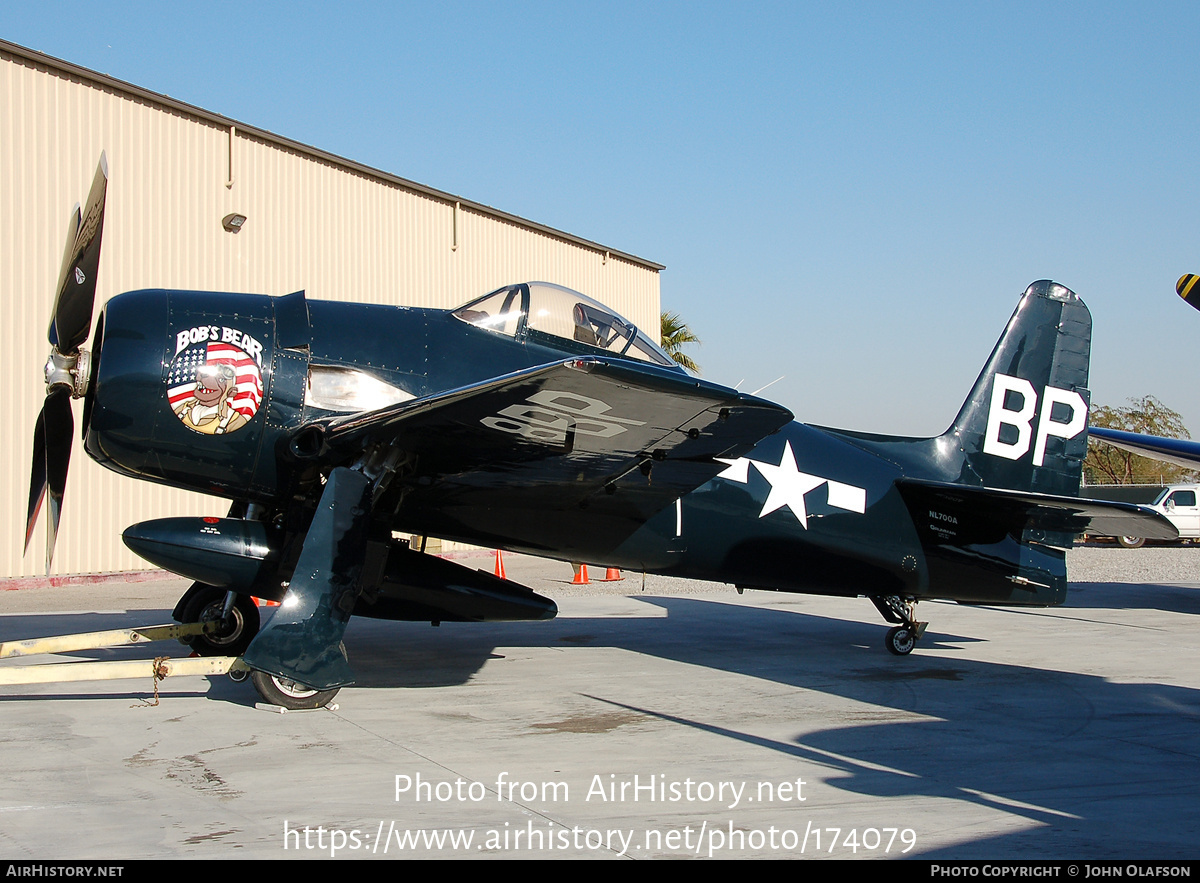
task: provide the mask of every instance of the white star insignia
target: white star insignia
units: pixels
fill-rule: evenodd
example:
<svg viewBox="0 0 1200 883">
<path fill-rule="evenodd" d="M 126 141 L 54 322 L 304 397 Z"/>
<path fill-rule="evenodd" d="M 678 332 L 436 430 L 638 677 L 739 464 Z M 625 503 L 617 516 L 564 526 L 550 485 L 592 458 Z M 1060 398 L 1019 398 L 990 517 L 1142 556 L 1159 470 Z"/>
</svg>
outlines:
<svg viewBox="0 0 1200 883">
<path fill-rule="evenodd" d="M 718 459 L 729 466 L 716 477 L 740 483 L 747 483 L 749 467 L 752 463 L 769 483 L 771 488 L 759 516 L 761 518 L 783 507 L 789 508 L 803 527 L 807 529 L 807 512 L 804 499 L 806 494 L 824 484 L 828 484 L 828 504 L 834 507 L 861 513 L 865 512 L 866 495 L 865 489 L 830 480 L 819 476 L 799 471 L 789 442 L 785 442 L 785 447 L 778 465 L 763 462 L 743 457 L 736 460 Z"/>
<path fill-rule="evenodd" d="M 717 475 L 716 478 L 725 478 L 740 483 L 746 483 L 748 480 L 748 469 L 751 462 L 748 458 L 743 457 L 736 460 L 732 460 L 717 458 L 718 462 L 729 464 L 728 468 Z"/>
</svg>

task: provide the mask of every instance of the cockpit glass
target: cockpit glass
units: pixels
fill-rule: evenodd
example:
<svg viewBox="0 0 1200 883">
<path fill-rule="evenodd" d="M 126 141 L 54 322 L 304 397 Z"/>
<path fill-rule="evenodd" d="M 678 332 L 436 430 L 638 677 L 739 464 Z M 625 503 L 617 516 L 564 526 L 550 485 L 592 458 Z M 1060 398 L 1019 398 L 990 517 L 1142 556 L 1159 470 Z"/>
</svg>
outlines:
<svg viewBox="0 0 1200 883">
<path fill-rule="evenodd" d="M 474 301 L 454 311 L 453 315 L 470 324 L 510 336 L 515 336 L 521 328 L 521 321 L 524 316 L 524 307 L 520 285 L 515 285 L 500 289 Z"/>
<path fill-rule="evenodd" d="M 530 339 L 548 337 L 572 342 L 567 351 L 580 352 L 579 343 L 604 352 L 675 368 L 675 362 L 634 325 L 607 307 L 579 292 L 552 283 L 532 282 L 525 286 L 517 285 L 498 290 L 456 310 L 453 315 L 473 325 L 512 336 L 526 333 Z M 523 289 L 528 292 L 528 302 L 522 303 Z"/>
<path fill-rule="evenodd" d="M 631 323 L 609 308 L 580 293 L 564 287 L 548 283 L 529 283 L 530 301 L 528 323 L 531 330 L 570 340 L 614 354 L 667 366 L 675 366 L 674 362 Z"/>
</svg>

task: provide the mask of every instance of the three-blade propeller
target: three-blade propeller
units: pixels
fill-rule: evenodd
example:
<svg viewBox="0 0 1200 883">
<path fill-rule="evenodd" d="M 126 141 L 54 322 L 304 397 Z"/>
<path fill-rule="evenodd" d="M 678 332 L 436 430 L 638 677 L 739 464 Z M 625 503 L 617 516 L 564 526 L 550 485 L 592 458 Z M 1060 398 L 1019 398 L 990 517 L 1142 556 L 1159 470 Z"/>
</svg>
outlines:
<svg viewBox="0 0 1200 883">
<path fill-rule="evenodd" d="M 36 420 L 25 542 L 27 552 L 39 511 L 48 494 L 50 503 L 47 526 L 46 564 L 49 571 L 57 536 L 69 464 L 74 426 L 70 399 L 86 395 L 90 378 L 90 362 L 87 351 L 79 349 L 90 333 L 101 245 L 108 174 L 106 158 L 102 153 L 83 213 L 76 205 L 69 223 L 66 244 L 48 336 L 52 349 L 45 367 L 47 393 L 44 405 Z"/>
</svg>

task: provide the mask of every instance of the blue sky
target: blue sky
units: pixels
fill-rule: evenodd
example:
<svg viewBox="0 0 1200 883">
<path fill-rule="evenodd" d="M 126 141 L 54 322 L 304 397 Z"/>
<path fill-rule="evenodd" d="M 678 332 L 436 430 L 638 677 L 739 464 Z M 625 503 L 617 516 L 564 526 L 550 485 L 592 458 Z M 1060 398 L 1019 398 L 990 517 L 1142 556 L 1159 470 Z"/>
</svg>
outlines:
<svg viewBox="0 0 1200 883">
<path fill-rule="evenodd" d="M 7 4 L 0 12 L 0 37 L 387 171 L 663 263 L 663 305 L 681 313 L 705 342 L 693 353 L 708 379 L 753 389 L 786 375 L 766 392 L 806 421 L 876 431 L 934 435 L 950 422 L 1026 284 L 1050 277 L 1083 295 L 1093 312 L 1092 400 L 1119 406 L 1128 396 L 1158 395 L 1200 436 L 1200 319 L 1172 290 L 1178 275 L 1200 271 L 1197 97 L 1200 85 L 1192 36 L 1200 31 L 1200 5 L 1177 3 L 385 3 L 63 3 Z"/>
</svg>

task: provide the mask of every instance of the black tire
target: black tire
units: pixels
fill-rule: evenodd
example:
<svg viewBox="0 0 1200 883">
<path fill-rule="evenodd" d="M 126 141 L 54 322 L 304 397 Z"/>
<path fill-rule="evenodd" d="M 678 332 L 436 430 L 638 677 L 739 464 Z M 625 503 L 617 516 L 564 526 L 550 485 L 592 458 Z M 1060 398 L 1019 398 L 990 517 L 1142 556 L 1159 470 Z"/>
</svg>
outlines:
<svg viewBox="0 0 1200 883">
<path fill-rule="evenodd" d="M 313 709 L 325 706 L 336 696 L 340 688 L 322 691 L 314 690 L 291 680 L 254 669 L 250 674 L 251 681 L 261 697 L 269 704 L 292 710 Z"/>
<path fill-rule="evenodd" d="M 1117 538 L 1120 545 L 1125 548 L 1132 549 L 1141 547 L 1145 542 L 1145 538 L 1139 537 L 1121 536 Z"/>
<path fill-rule="evenodd" d="M 899 656 L 904 656 L 910 654 L 914 648 L 916 643 L 913 630 L 905 626 L 897 626 L 888 630 L 885 640 L 885 645 L 890 653 Z"/>
<path fill-rule="evenodd" d="M 228 620 L 220 625 L 214 633 L 197 636 L 191 640 L 191 646 L 200 656 L 241 656 L 259 631 L 260 619 L 258 607 L 249 595 L 238 594 Z M 226 590 L 215 587 L 207 587 L 194 593 L 183 610 L 182 623 L 193 623 L 218 618 L 223 608 Z"/>
</svg>

